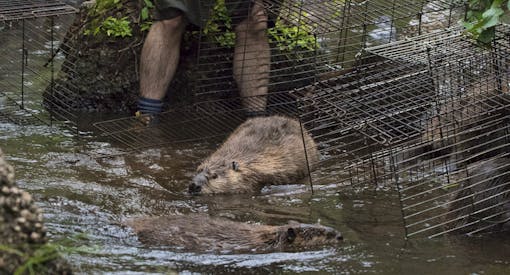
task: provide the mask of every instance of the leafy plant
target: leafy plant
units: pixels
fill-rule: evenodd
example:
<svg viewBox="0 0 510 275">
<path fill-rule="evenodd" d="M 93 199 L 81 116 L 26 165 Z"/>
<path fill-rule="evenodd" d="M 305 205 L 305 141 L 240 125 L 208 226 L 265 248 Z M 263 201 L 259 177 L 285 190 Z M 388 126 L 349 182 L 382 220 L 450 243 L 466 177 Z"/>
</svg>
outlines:
<svg viewBox="0 0 510 275">
<path fill-rule="evenodd" d="M 153 23 L 151 15 L 150 10 L 154 8 L 154 3 L 150 0 L 145 0 L 143 1 L 144 5 L 140 12 L 140 27 L 141 31 L 145 31 L 149 30 Z"/>
<path fill-rule="evenodd" d="M 89 11 L 89 13 L 94 14 L 100 14 L 105 12 L 105 11 L 116 7 L 119 8 L 121 4 L 120 5 L 120 0 L 97 0 L 95 3 L 94 7 Z"/>
<path fill-rule="evenodd" d="M 128 21 L 127 17 L 120 18 L 116 18 L 109 16 L 100 24 L 91 29 L 86 29 L 84 33 L 86 35 L 91 35 L 91 34 L 95 36 L 101 33 L 108 35 L 106 36 L 121 37 L 132 36 L 132 30 L 130 26 L 130 22 Z"/>
<path fill-rule="evenodd" d="M 39 244 L 30 246 L 32 253 L 27 253 L 15 248 L 5 245 L 0 244 L 0 251 L 15 256 L 20 257 L 24 262 L 15 270 L 13 275 L 19 275 L 27 273 L 31 275 L 47 273 L 45 264 L 62 256 L 63 255 L 67 255 L 73 253 L 94 253 L 99 248 L 95 247 L 78 246 L 77 242 L 88 237 L 83 233 L 52 243 Z"/>
<path fill-rule="evenodd" d="M 274 27 L 268 29 L 269 40 L 277 45 L 278 48 L 282 51 L 291 51 L 297 48 L 312 50 L 317 48 L 315 37 L 313 36 L 311 27 L 302 22 L 297 22 L 297 25 L 291 26 L 284 24 L 280 17 L 276 22 Z M 225 5 L 225 0 L 216 0 L 211 17 L 207 22 L 203 30 L 203 33 L 212 40 L 221 46 L 231 48 L 235 46 L 235 32 L 233 31 L 232 20 Z M 294 14 L 294 18 L 301 18 L 306 15 L 304 11 L 300 14 Z M 334 0 L 337 1 L 344 1 L 342 0 Z"/>
<path fill-rule="evenodd" d="M 225 0 L 217 0 L 213 8 L 212 16 L 210 18 L 207 22 L 203 30 L 203 33 L 221 46 L 224 47 L 234 47 L 235 43 L 235 34 L 232 27 L 232 20 L 228 13 L 228 11 L 225 4 Z"/>
<path fill-rule="evenodd" d="M 474 38 L 483 43 L 489 43 L 494 36 L 495 30 L 495 26 L 501 22 L 504 14 L 510 10 L 510 0 L 470 0 L 469 3 L 466 19 L 464 25 L 469 33 L 472 34 Z"/>
<path fill-rule="evenodd" d="M 86 35 L 92 35 L 96 36 L 102 34 L 113 37 L 123 37 L 132 36 L 131 22 L 128 16 L 118 18 L 111 16 L 107 16 L 108 13 L 115 9 L 122 9 L 122 4 L 121 0 L 97 0 L 93 7 L 89 10 L 88 14 L 93 19 L 88 23 L 84 33 Z M 139 23 L 141 31 L 145 31 L 149 29 L 153 23 L 150 11 L 154 6 L 152 0 L 143 0 L 143 6 L 140 11 L 139 19 Z"/>
<path fill-rule="evenodd" d="M 280 51 L 292 51 L 297 48 L 309 50 L 313 50 L 317 48 L 318 45 L 314 36 L 312 33 L 311 27 L 305 24 L 301 24 L 298 26 L 290 26 L 283 24 L 281 20 L 276 20 L 275 27 L 268 29 L 269 39 L 276 44 Z"/>
<path fill-rule="evenodd" d="M 101 30 L 109 36 L 120 37 L 132 36 L 132 30 L 130 26 L 130 22 L 127 18 L 127 17 L 120 18 L 120 19 L 109 16 L 104 21 L 101 26 Z"/>
</svg>

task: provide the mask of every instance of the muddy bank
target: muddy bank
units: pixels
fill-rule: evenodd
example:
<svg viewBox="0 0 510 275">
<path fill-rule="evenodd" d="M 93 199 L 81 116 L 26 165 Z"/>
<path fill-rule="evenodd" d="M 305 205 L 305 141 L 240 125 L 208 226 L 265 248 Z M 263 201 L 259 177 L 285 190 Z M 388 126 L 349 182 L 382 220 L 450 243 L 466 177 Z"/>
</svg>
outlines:
<svg viewBox="0 0 510 275">
<path fill-rule="evenodd" d="M 121 0 L 113 7 L 97 12 L 98 6 L 91 1 L 87 1 L 82 4 L 79 12 L 62 43 L 59 52 L 64 55 L 65 59 L 55 80 L 55 85 L 47 87 L 44 94 L 44 102 L 47 109 L 58 112 L 63 111 L 136 112 L 136 102 L 139 92 L 139 69 L 141 49 L 148 32 L 147 23 L 158 19 L 158 14 L 154 8 L 149 9 L 150 18 L 145 21 L 141 19 L 141 12 L 145 7 L 144 1 L 130 0 Z M 181 105 L 203 100 L 228 98 L 239 95 L 237 87 L 232 75 L 233 45 L 225 46 L 219 45 L 215 37 L 216 33 L 202 35 L 196 26 L 188 24 L 183 39 L 177 72 L 168 89 L 167 97 L 164 101 L 167 106 L 177 104 Z M 311 83 L 314 79 L 313 71 L 317 65 L 314 58 L 316 54 L 315 50 L 296 48 L 281 51 L 277 46 L 276 42 L 270 39 L 272 50 L 270 92 L 289 90 Z M 125 18 L 129 23 L 131 34 L 126 36 L 109 36 L 101 32 L 95 33 L 98 23 L 104 22 L 108 17 Z M 279 33 L 283 38 L 286 33 Z"/>
<path fill-rule="evenodd" d="M 0 149 L 0 264 L 0 274 L 11 274 L 22 271 L 21 274 L 26 274 L 28 270 L 32 270 L 38 274 L 71 274 L 72 272 L 69 266 L 58 254 L 56 250 L 47 245 L 46 229 L 43 223 L 42 211 L 36 205 L 30 194 L 18 188 L 14 181 L 14 168 L 5 162 L 2 151 Z"/>
<path fill-rule="evenodd" d="M 134 111 L 139 89 L 139 79 L 138 70 L 142 46 L 148 30 L 142 30 L 144 22 L 140 19 L 140 13 L 143 6 L 143 1 L 131 0 L 121 0 L 116 6 L 109 8 L 100 8 L 90 1 L 81 5 L 80 10 L 65 37 L 59 51 L 66 57 L 55 80 L 55 85 L 47 87 L 44 94 L 45 107 L 51 110 L 98 111 L 130 112 Z M 109 17 L 116 18 L 125 18 L 129 23 L 132 35 L 120 36 L 109 36 L 102 32 L 94 34 L 99 24 Z M 189 65 L 181 64 L 174 81 L 169 89 L 173 91 L 187 91 L 187 83 L 179 79 L 190 79 L 184 75 Z M 188 57 L 181 59 L 183 64 L 192 59 L 189 47 L 184 47 L 180 55 Z M 149 10 L 154 14 L 153 9 Z"/>
</svg>

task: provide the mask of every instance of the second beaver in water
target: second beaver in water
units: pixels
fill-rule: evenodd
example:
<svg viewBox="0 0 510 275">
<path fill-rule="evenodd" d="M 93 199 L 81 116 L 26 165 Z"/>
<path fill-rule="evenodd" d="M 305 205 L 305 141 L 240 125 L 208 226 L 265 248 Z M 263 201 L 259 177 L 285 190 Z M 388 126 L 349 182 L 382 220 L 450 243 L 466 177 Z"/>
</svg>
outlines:
<svg viewBox="0 0 510 275">
<path fill-rule="evenodd" d="M 319 160 L 319 153 L 316 145 L 312 138 L 301 126 L 298 120 L 287 117 L 275 115 L 267 117 L 258 117 L 249 119 L 239 126 L 229 137 L 220 148 L 205 160 L 197 169 L 197 173 L 189 187 L 189 192 L 193 194 L 202 193 L 242 193 L 259 191 L 265 184 L 290 184 L 299 182 L 307 176 L 309 171 Z M 306 143 L 306 156 L 304 145 Z"/>
<path fill-rule="evenodd" d="M 494 158 L 477 162 L 468 167 L 469 176 L 465 181 L 461 183 L 450 204 L 446 224 L 448 229 L 455 232 L 473 234 L 473 233 L 506 230 L 510 229 L 510 158 L 507 156 L 499 156 Z"/>
<path fill-rule="evenodd" d="M 332 228 L 324 226 L 291 222 L 285 225 L 277 226 L 244 223 L 232 221 L 222 218 L 212 218 L 203 214 L 191 214 L 189 215 L 175 215 L 159 217 L 143 217 L 132 219 L 126 223 L 135 230 L 140 242 L 147 245 L 158 246 L 170 246 L 177 247 L 185 251 L 210 251 L 223 253 L 232 252 L 259 252 L 280 251 L 299 250 L 326 245 L 338 244 L 343 238 L 339 232 Z"/>
</svg>

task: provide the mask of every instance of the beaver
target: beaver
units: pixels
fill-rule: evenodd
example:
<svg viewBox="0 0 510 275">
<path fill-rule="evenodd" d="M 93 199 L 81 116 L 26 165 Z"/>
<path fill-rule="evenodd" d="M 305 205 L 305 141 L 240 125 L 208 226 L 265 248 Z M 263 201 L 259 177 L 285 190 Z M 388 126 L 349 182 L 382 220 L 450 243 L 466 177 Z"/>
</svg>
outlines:
<svg viewBox="0 0 510 275">
<path fill-rule="evenodd" d="M 447 214 L 447 222 L 445 223 L 450 231 L 458 233 L 468 233 L 470 234 L 483 231 L 497 231 L 504 228 L 508 229 L 510 218 L 510 157 L 501 155 L 495 158 L 480 161 L 469 166 L 468 171 L 469 176 L 465 181 L 461 183 L 453 198 L 449 204 L 449 210 Z"/>
<path fill-rule="evenodd" d="M 139 217 L 127 221 L 127 225 L 133 228 L 141 243 L 151 246 L 170 246 L 177 247 L 185 251 L 194 251 L 226 253 L 231 252 L 261 252 L 299 250 L 320 246 L 337 244 L 343 239 L 342 234 L 332 228 L 315 224 L 304 224 L 292 221 L 285 225 L 277 226 L 245 223 L 228 220 L 224 218 L 214 218 L 204 214 L 191 214 L 187 215 L 174 215 L 159 217 Z"/>
<path fill-rule="evenodd" d="M 416 155 L 421 154 L 426 157 L 433 158 L 447 158 L 453 161 L 460 161 L 465 165 L 496 156 L 502 153 L 509 152 L 509 144 L 506 137 L 510 123 L 510 94 L 493 92 L 483 94 L 470 92 L 466 97 L 455 99 L 444 104 L 438 109 L 436 114 L 426 121 L 426 130 L 422 137 L 425 142 Z"/>
<path fill-rule="evenodd" d="M 250 118 L 238 127 L 227 139 L 220 148 L 199 165 L 197 172 L 188 188 L 188 192 L 192 194 L 204 193 L 208 194 L 215 193 L 246 193 L 259 191 L 266 184 L 278 185 L 295 183 L 305 178 L 319 160 L 319 152 L 313 139 L 301 126 L 298 120 L 284 116 L 274 115 L 274 116 Z M 306 156 L 305 151 L 304 144 L 306 144 Z"/>
</svg>

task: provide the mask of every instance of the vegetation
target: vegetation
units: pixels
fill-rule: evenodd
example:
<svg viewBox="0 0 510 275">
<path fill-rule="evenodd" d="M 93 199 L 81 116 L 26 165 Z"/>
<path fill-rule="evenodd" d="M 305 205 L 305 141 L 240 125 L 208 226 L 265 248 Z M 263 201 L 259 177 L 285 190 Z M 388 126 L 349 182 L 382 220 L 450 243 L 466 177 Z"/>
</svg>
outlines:
<svg viewBox="0 0 510 275">
<path fill-rule="evenodd" d="M 137 19 L 134 23 L 128 16 L 119 17 L 107 16 L 108 12 L 115 9 L 121 9 L 122 5 L 121 0 L 97 0 L 94 5 L 89 11 L 89 15 L 92 19 L 83 33 L 86 35 L 105 35 L 111 37 L 128 37 L 132 36 L 132 25 L 136 23 L 139 24 L 141 31 L 147 31 L 152 24 L 152 18 L 150 10 L 154 8 L 154 3 L 150 0 L 144 0 Z"/>
<path fill-rule="evenodd" d="M 30 249 L 22 248 L 18 249 L 5 245 L 0 244 L 0 252 L 9 254 L 23 259 L 23 263 L 14 271 L 13 275 L 17 275 L 28 274 L 32 275 L 39 274 L 46 274 L 50 273 L 48 263 L 49 263 L 55 260 L 59 260 L 63 255 L 67 255 L 73 253 L 94 253 L 95 248 L 79 246 L 77 248 L 77 240 L 87 237 L 82 234 L 77 234 L 75 237 L 58 241 L 54 243 L 36 244 L 30 245 Z M 24 251 L 31 251 L 29 252 L 22 252 Z"/>
<path fill-rule="evenodd" d="M 143 6 L 140 12 L 140 23 L 141 21 L 140 27 L 142 31 L 148 31 L 153 22 L 153 19 L 151 15 L 150 10 L 154 8 L 154 5 L 151 0 L 144 0 L 143 2 Z"/>
<path fill-rule="evenodd" d="M 139 15 L 139 22 L 133 22 L 126 16 L 119 18 L 111 16 L 107 16 L 108 11 L 122 8 L 121 0 L 97 0 L 93 7 L 89 10 L 89 14 L 93 19 L 88 23 L 88 27 L 85 30 L 85 35 L 105 35 L 111 37 L 127 37 L 132 36 L 132 27 L 133 23 L 139 23 L 141 31 L 147 31 L 152 24 L 153 20 L 150 10 L 154 8 L 154 3 L 150 0 L 144 0 Z M 315 50 L 317 46 L 315 38 L 311 33 L 311 26 L 298 22 L 298 26 L 284 24 L 279 18 L 273 27 L 268 30 L 269 39 L 273 43 L 282 51 L 291 51 L 295 49 Z M 233 28 L 232 20 L 225 4 L 225 0 L 216 0 L 212 15 L 204 27 L 203 32 L 209 40 L 213 41 L 222 47 L 233 48 L 235 43 L 235 34 Z M 292 17 L 301 18 L 306 14 L 296 14 Z"/>
<path fill-rule="evenodd" d="M 235 34 L 233 30 L 232 21 L 225 4 L 225 0 L 216 0 L 216 4 L 213 8 L 213 12 L 211 17 L 206 24 L 202 32 L 209 38 L 221 46 L 230 48 L 234 47 L 235 41 Z"/>
<path fill-rule="evenodd" d="M 296 49 L 300 49 L 313 50 L 317 48 L 316 40 L 312 33 L 312 27 L 302 22 L 297 22 L 297 25 L 290 25 L 284 24 L 282 20 L 278 18 L 275 23 L 274 27 L 268 29 L 268 34 L 270 42 L 275 44 L 280 51 L 292 51 Z M 233 30 L 232 22 L 225 4 L 225 0 L 216 0 L 211 17 L 205 25 L 203 32 L 209 39 L 221 46 L 230 48 L 234 47 L 235 41 L 235 34 Z M 303 14 L 293 14 L 292 18 L 306 18 L 305 10 L 300 12 Z"/>
<path fill-rule="evenodd" d="M 281 20 L 277 20 L 274 27 L 268 30 L 270 40 L 276 44 L 280 51 L 292 51 L 298 48 L 309 50 L 315 50 L 318 46 L 316 39 L 312 33 L 311 27 L 305 24 L 301 24 L 298 26 L 288 26 L 283 24 Z"/>
<path fill-rule="evenodd" d="M 464 24 L 468 32 L 473 35 L 474 38 L 483 43 L 489 43 L 495 35 L 495 26 L 503 21 L 504 16 L 509 14 L 510 6 L 510 0 L 470 0 L 467 15 Z"/>
</svg>

